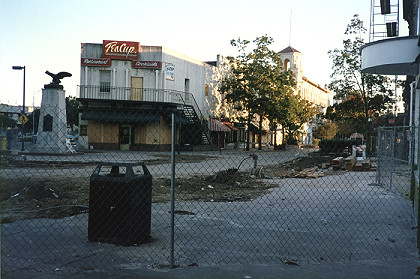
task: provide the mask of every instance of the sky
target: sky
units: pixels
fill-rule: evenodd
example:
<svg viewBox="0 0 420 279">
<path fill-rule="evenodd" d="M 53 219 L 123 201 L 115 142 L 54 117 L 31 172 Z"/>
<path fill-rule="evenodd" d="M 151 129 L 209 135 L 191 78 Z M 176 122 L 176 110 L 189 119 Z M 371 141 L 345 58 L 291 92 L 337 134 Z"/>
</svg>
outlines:
<svg viewBox="0 0 420 279">
<path fill-rule="evenodd" d="M 25 104 L 39 106 L 41 101 L 41 88 L 52 81 L 49 75 L 44 74 L 46 70 L 55 73 L 63 71 L 72 73 L 73 77 L 61 79 L 67 96 L 77 96 L 77 87 L 80 83 L 80 43 L 100 43 L 104 40 L 137 41 L 142 45 L 162 46 L 203 61 L 215 61 L 218 54 L 236 56 L 238 50 L 230 45 L 230 40 L 239 38 L 251 41 L 260 36 L 267 35 L 274 39 L 273 49 L 279 51 L 290 45 L 302 53 L 304 76 L 321 86 L 330 82 L 331 66 L 328 50 L 342 47 L 345 29 L 354 14 L 358 14 L 368 29 L 370 18 L 370 0 L 354 0 L 350 1 L 322 0 L 317 1 L 307 0 L 214 0 L 210 1 L 194 0 L 161 0 L 157 1 L 145 0 L 65 0 L 0 0 L 0 102 L 12 105 L 22 105 L 23 97 L 23 71 L 13 70 L 11 66 L 26 66 L 26 93 Z"/>
</svg>

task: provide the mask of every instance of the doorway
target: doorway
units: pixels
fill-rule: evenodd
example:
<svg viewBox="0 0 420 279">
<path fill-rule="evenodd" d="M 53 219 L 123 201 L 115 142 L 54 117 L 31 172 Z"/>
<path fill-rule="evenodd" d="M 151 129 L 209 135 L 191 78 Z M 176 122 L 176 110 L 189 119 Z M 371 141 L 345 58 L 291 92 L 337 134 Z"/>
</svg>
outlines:
<svg viewBox="0 0 420 279">
<path fill-rule="evenodd" d="M 131 138 L 131 126 L 129 125 L 121 125 L 119 129 L 119 140 L 120 150 L 130 150 Z"/>
<path fill-rule="evenodd" d="M 131 95 L 130 99 L 134 101 L 143 101 L 143 78 L 141 77 L 131 77 Z"/>
</svg>

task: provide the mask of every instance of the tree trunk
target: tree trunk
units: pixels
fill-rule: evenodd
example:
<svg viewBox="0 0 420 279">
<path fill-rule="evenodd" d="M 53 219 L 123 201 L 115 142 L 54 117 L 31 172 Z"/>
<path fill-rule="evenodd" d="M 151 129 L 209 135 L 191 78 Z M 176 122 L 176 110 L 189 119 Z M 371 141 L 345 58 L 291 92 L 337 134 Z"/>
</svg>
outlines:
<svg viewBox="0 0 420 279">
<path fill-rule="evenodd" d="M 285 130 L 283 126 L 282 127 L 282 145 L 285 145 Z"/>
<path fill-rule="evenodd" d="M 250 129 L 251 117 L 252 116 L 248 115 L 247 126 L 247 138 L 246 147 L 246 151 L 249 151 L 250 139 Z"/>
<path fill-rule="evenodd" d="M 274 129 L 274 149 L 276 149 L 277 145 L 277 124 Z"/>
<path fill-rule="evenodd" d="M 369 110 L 367 94 L 366 93 L 366 97 L 364 102 L 365 106 L 365 135 L 366 151 L 368 152 L 370 149 L 368 137 L 369 137 Z"/>
<path fill-rule="evenodd" d="M 258 150 L 262 150 L 262 116 L 260 116 L 259 123 L 259 138 L 258 142 L 259 146 L 258 145 Z"/>
<path fill-rule="evenodd" d="M 365 116 L 365 136 L 366 150 L 368 153 L 370 149 L 368 137 L 369 133 L 369 110 L 368 97 L 369 95 L 367 89 L 365 89 L 365 85 L 363 75 L 362 78 L 362 96 L 364 104 Z"/>
</svg>

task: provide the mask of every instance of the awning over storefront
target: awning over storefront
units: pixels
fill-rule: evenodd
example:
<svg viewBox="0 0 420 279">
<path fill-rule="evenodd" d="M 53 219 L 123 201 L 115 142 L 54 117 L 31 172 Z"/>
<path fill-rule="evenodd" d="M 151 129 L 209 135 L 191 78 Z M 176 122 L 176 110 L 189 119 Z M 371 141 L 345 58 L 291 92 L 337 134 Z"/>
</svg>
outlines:
<svg viewBox="0 0 420 279">
<path fill-rule="evenodd" d="M 82 113 L 81 120 L 92 120 L 100 122 L 114 122 L 118 123 L 125 122 L 137 123 L 141 122 L 145 123 L 156 122 L 160 122 L 160 115 L 156 114 L 141 113 L 135 112 L 105 112 L 91 111 L 87 111 Z"/>
<path fill-rule="evenodd" d="M 160 122 L 160 114 L 155 113 L 135 112 L 105 112 L 91 111 L 83 112 L 81 119 L 84 120 L 91 120 L 100 122 L 131 123 L 145 123 Z M 190 124 L 191 122 L 183 116 L 177 115 L 175 119 L 177 124 Z M 167 121 L 171 122 L 171 115 L 166 115 L 165 113 L 164 118 Z"/>
<path fill-rule="evenodd" d="M 210 119 L 209 124 L 210 131 L 217 132 L 229 132 L 232 130 L 222 122 L 216 119 Z"/>
<path fill-rule="evenodd" d="M 224 124 L 233 131 L 238 131 L 238 129 L 234 127 L 231 123 L 227 122 L 223 122 L 223 124 Z"/>
</svg>

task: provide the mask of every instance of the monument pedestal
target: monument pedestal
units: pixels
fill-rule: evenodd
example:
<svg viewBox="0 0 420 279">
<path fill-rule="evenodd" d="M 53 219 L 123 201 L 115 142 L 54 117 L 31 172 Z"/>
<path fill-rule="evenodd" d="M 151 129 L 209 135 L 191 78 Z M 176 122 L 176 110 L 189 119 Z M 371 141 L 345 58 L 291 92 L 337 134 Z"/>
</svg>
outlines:
<svg viewBox="0 0 420 279">
<path fill-rule="evenodd" d="M 67 130 L 66 115 L 65 92 L 63 89 L 55 88 L 44 88 L 42 91 L 42 97 L 38 130 L 38 135 L 36 143 L 32 152 L 39 153 L 66 153 L 68 149 L 66 145 L 66 138 Z"/>
</svg>

